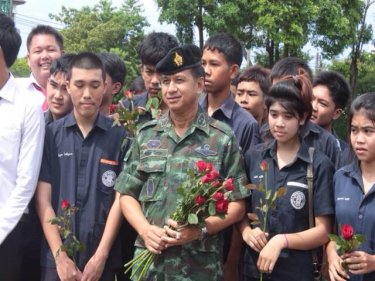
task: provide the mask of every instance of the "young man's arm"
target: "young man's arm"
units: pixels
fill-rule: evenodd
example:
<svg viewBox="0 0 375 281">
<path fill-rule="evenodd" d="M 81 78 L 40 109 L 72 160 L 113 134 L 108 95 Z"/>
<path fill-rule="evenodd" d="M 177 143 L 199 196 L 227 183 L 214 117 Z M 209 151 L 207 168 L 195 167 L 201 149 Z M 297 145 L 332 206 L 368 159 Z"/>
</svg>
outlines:
<svg viewBox="0 0 375 281">
<path fill-rule="evenodd" d="M 58 228 L 56 225 L 53 225 L 48 221 L 52 218 L 56 216 L 55 212 L 51 204 L 51 184 L 43 181 L 39 181 L 36 192 L 36 206 L 43 230 L 44 234 L 49 245 L 51 251 L 55 258 L 57 272 L 61 280 L 81 280 L 82 273 L 79 271 L 73 261 L 67 256 L 66 252 L 62 251 L 56 256 L 57 251 L 59 250 L 63 243 L 62 242 Z"/>
<path fill-rule="evenodd" d="M 106 223 L 102 238 L 96 251 L 94 255 L 90 259 L 86 265 L 84 269 L 81 281 L 99 280 L 103 272 L 105 264 L 107 260 L 109 253 L 121 227 L 122 217 L 119 200 L 120 194 L 116 192 L 114 201 L 110 210 Z"/>
</svg>

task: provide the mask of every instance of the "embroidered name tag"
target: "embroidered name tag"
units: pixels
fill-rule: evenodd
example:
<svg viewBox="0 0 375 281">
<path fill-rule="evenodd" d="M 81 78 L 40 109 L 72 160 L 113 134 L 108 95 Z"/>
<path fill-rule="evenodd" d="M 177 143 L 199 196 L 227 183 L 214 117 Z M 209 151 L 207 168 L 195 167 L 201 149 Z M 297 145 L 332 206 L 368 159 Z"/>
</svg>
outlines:
<svg viewBox="0 0 375 281">
<path fill-rule="evenodd" d="M 100 159 L 100 163 L 105 164 L 116 166 L 120 164 L 118 163 L 120 162 L 116 161 L 102 158 Z"/>
</svg>

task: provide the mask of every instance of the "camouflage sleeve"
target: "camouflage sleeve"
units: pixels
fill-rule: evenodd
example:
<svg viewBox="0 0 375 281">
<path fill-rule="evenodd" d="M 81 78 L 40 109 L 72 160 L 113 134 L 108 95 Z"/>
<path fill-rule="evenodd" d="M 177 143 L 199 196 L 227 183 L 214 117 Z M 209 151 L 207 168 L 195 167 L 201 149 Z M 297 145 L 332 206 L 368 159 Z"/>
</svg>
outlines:
<svg viewBox="0 0 375 281">
<path fill-rule="evenodd" d="M 144 183 L 144 179 L 137 169 L 139 162 L 139 146 L 137 141 L 135 140 L 132 144 L 125 157 L 124 162 L 124 169 L 120 174 L 116 182 L 115 186 L 115 190 L 124 195 L 129 195 L 137 199 L 138 199 L 141 190 Z"/>
<path fill-rule="evenodd" d="M 243 157 L 238 148 L 237 142 L 233 136 L 227 145 L 227 151 L 223 157 L 223 161 L 222 166 L 223 167 L 222 174 L 225 177 L 233 177 L 235 186 L 235 190 L 231 194 L 231 200 L 234 201 L 242 199 L 250 196 L 251 192 L 250 190 L 246 189 L 245 185 L 247 184 L 247 179 L 244 168 L 244 161 Z"/>
</svg>

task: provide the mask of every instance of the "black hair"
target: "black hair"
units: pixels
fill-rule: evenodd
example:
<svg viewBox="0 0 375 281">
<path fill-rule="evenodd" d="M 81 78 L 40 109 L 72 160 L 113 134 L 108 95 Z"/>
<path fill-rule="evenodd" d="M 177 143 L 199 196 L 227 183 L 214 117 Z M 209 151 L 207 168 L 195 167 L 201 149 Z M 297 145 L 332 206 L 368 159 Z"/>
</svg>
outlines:
<svg viewBox="0 0 375 281">
<path fill-rule="evenodd" d="M 312 96 L 312 86 L 310 81 L 305 71 L 300 71 L 300 74 L 296 75 L 283 77 L 280 81 L 276 82 L 271 88 L 269 92 L 266 96 L 266 100 L 265 103 L 268 111 L 270 106 L 276 102 L 279 102 L 287 111 L 300 119 L 306 117 L 306 121 L 311 117 L 312 111 L 312 106 L 311 102 Z"/>
<path fill-rule="evenodd" d="M 328 88 L 330 96 L 331 96 L 336 108 L 344 109 L 347 104 L 351 94 L 351 91 L 349 85 L 344 76 L 337 72 L 331 71 L 324 71 L 319 73 L 315 79 L 314 78 L 313 87 L 320 85 L 325 86 Z"/>
<path fill-rule="evenodd" d="M 58 73 L 62 73 L 66 76 L 69 71 L 70 65 L 73 59 L 76 55 L 77 54 L 67 53 L 65 54 L 64 54 L 60 57 L 52 62 L 50 69 L 50 75 L 54 75 Z"/>
<path fill-rule="evenodd" d="M 84 69 L 88 70 L 95 69 L 100 69 L 102 73 L 103 82 L 105 79 L 106 73 L 102 62 L 99 57 L 95 54 L 91 52 L 84 52 L 77 54 L 71 61 L 69 70 L 67 74 L 67 80 L 71 80 L 72 70 L 74 68 Z"/>
<path fill-rule="evenodd" d="M 238 78 L 237 85 L 242 82 L 254 82 L 258 83 L 259 87 L 260 87 L 264 96 L 268 93 L 271 86 L 270 74 L 270 70 L 266 68 L 257 65 L 245 69 Z"/>
<path fill-rule="evenodd" d="M 21 37 L 16 28 L 13 20 L 9 17 L 1 13 L 0 14 L 0 45 L 6 65 L 8 68 L 12 66 L 16 59 L 21 45 L 22 41 Z"/>
<path fill-rule="evenodd" d="M 232 35 L 228 33 L 218 33 L 208 38 L 204 45 L 203 50 L 207 49 L 208 50 L 213 51 L 217 50 L 223 54 L 229 65 L 236 64 L 240 67 L 242 62 L 243 56 L 242 46 L 240 42 L 237 38 Z"/>
<path fill-rule="evenodd" d="M 46 25 L 37 25 L 36 27 L 32 29 L 27 38 L 27 50 L 30 51 L 30 48 L 31 42 L 34 36 L 42 34 L 46 35 L 50 35 L 54 36 L 57 43 L 61 51 L 62 49 L 63 51 L 63 45 L 64 41 L 63 37 L 57 30 L 50 26 Z"/>
<path fill-rule="evenodd" d="M 97 54 L 100 59 L 101 59 L 104 66 L 106 72 L 111 78 L 113 82 L 118 82 L 123 86 L 127 71 L 124 61 L 116 54 L 107 52 L 103 52 Z"/>
<path fill-rule="evenodd" d="M 239 82 L 239 77 L 241 73 L 239 73 L 241 72 L 237 73 L 235 77 L 232 79 L 231 80 L 231 85 L 236 86 L 236 88 Z"/>
<path fill-rule="evenodd" d="M 368 119 L 375 123 L 375 92 L 369 92 L 361 95 L 355 98 L 350 107 L 350 111 L 348 119 L 348 124 L 350 129 L 351 124 L 354 114 L 359 112 L 360 111 L 364 112 L 364 113 Z"/>
<path fill-rule="evenodd" d="M 193 77 L 196 78 L 205 77 L 205 73 L 204 68 L 200 65 L 193 67 L 190 69 Z"/>
<path fill-rule="evenodd" d="M 276 79 L 280 79 L 285 76 L 293 75 L 297 75 L 302 69 L 304 71 L 312 83 L 313 75 L 311 69 L 305 61 L 299 58 L 295 57 L 287 57 L 278 61 L 272 68 L 270 76 L 271 82 L 272 82 Z"/>
<path fill-rule="evenodd" d="M 138 93 L 146 91 L 144 81 L 142 77 L 143 76 L 137 76 L 131 83 L 129 86 L 129 90 L 135 93 Z"/>
<path fill-rule="evenodd" d="M 161 32 L 152 32 L 146 36 L 140 45 L 138 51 L 141 62 L 144 64 L 156 66 L 159 61 L 166 56 L 169 51 L 170 50 L 178 46 L 179 44 L 176 38 L 172 35 L 167 33 Z"/>
</svg>

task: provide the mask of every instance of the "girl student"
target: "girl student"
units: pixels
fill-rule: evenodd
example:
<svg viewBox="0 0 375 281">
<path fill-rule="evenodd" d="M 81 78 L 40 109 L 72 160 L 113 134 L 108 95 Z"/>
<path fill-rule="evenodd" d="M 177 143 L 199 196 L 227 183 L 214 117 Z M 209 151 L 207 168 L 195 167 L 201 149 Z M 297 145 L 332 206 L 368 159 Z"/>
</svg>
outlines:
<svg viewBox="0 0 375 281">
<path fill-rule="evenodd" d="M 318 150 L 314 150 L 312 166 L 313 174 L 313 210 L 315 227 L 309 228 L 308 184 L 307 179 L 307 167 L 310 162 L 309 148 L 302 140 L 301 131 L 306 121 L 310 118 L 312 111 L 311 101 L 312 91 L 311 83 L 303 70 L 297 75 L 285 77 L 273 85 L 266 97 L 266 105 L 268 112 L 268 121 L 270 132 L 274 138 L 267 144 L 261 144 L 248 151 L 245 155 L 246 170 L 249 181 L 257 187 L 261 185 L 274 192 L 281 188 L 285 188 L 285 194 L 276 200 L 274 208 L 269 207 L 265 232 L 262 225 L 254 227 L 246 217 L 239 225 L 243 239 L 246 243 L 244 272 L 245 280 L 259 280 L 259 272 L 263 273 L 263 280 L 288 280 L 309 281 L 313 280 L 314 267 L 312 260 L 312 250 L 325 244 L 328 240 L 328 234 L 331 230 L 331 216 L 334 210 L 332 195 L 333 166 L 327 157 Z M 260 221 L 263 222 L 261 210 L 265 203 L 265 194 L 258 188 L 253 191 L 248 203 L 251 213 L 256 213 Z M 260 167 L 266 163 L 266 172 Z"/>
<path fill-rule="evenodd" d="M 352 163 L 342 168 L 335 173 L 334 180 L 335 222 L 338 229 L 341 224 L 348 224 L 352 226 L 354 230 L 354 234 L 363 234 L 367 239 L 355 250 L 340 257 L 336 251 L 336 243 L 332 241 L 327 244 L 327 251 L 329 266 L 329 274 L 332 281 L 341 281 L 350 279 L 352 281 L 371 281 L 375 280 L 375 181 L 375 93 L 366 93 L 356 98 L 351 105 L 349 118 L 351 146 L 356 157 Z M 348 265 L 348 273 L 342 267 L 342 261 Z"/>
</svg>

